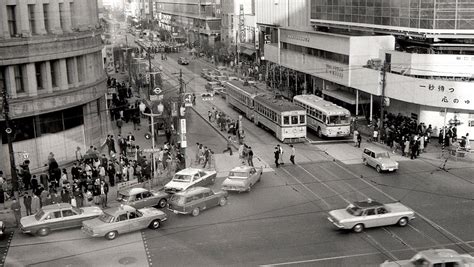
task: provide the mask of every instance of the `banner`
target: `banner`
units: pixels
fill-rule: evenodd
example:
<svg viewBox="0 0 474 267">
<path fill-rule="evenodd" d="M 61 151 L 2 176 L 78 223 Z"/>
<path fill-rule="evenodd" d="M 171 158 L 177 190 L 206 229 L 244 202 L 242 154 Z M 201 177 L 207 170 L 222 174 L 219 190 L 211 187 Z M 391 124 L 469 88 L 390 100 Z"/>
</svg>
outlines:
<svg viewBox="0 0 474 267">
<path fill-rule="evenodd" d="M 106 66 L 106 70 L 108 74 L 113 74 L 115 73 L 114 56 L 113 51 L 113 47 L 111 46 L 106 46 L 106 60 L 105 64 Z"/>
</svg>

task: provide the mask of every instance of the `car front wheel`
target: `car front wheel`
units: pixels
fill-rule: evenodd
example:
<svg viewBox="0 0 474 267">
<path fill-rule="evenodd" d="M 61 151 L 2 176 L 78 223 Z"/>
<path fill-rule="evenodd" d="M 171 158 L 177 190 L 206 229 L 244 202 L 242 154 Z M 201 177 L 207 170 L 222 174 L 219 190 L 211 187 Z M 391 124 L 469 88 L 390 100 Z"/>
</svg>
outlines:
<svg viewBox="0 0 474 267">
<path fill-rule="evenodd" d="M 109 240 L 113 240 L 117 237 L 118 233 L 115 231 L 110 231 L 112 232 L 108 232 L 105 236 L 105 238 Z"/>
<path fill-rule="evenodd" d="M 197 208 L 193 209 L 192 214 L 192 216 L 196 217 L 197 216 L 198 216 L 200 212 L 199 208 L 195 207 Z"/>
<path fill-rule="evenodd" d="M 398 225 L 402 227 L 403 227 L 407 226 L 408 222 L 408 219 L 405 217 L 401 218 L 398 222 Z"/>
<path fill-rule="evenodd" d="M 358 224 L 354 226 L 353 229 L 354 232 L 359 233 L 363 231 L 364 229 L 364 225 L 362 224 Z"/>
<path fill-rule="evenodd" d="M 160 228 L 161 224 L 160 220 L 156 219 L 157 220 L 154 220 L 150 223 L 149 228 L 155 230 L 159 228 Z"/>
<path fill-rule="evenodd" d="M 382 171 L 380 166 L 378 164 L 376 167 L 376 171 L 379 173 L 381 173 L 381 171 Z"/>
</svg>

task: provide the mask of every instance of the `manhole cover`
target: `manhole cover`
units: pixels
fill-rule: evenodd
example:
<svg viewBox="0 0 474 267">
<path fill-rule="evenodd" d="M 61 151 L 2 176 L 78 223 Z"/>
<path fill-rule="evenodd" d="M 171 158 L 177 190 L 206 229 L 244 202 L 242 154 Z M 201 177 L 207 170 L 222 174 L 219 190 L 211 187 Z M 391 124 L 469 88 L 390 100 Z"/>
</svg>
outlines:
<svg viewBox="0 0 474 267">
<path fill-rule="evenodd" d="M 123 265 L 127 265 L 135 263 L 137 261 L 136 258 L 132 257 L 126 257 L 119 259 L 119 261 L 118 262 Z"/>
</svg>

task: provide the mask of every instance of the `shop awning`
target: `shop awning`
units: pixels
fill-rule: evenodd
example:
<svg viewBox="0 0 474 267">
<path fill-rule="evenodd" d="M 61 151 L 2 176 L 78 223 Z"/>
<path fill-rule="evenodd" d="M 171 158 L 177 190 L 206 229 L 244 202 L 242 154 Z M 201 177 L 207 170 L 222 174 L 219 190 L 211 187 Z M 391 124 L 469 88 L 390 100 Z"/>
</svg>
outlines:
<svg viewBox="0 0 474 267">
<path fill-rule="evenodd" d="M 324 89 L 323 94 L 334 98 L 340 100 L 349 104 L 354 105 L 356 104 L 356 95 L 345 91 L 339 90 L 325 90 Z M 369 104 L 370 100 L 361 97 L 360 93 L 359 95 L 359 104 Z"/>
<path fill-rule="evenodd" d="M 251 55 L 255 54 L 256 51 L 250 49 L 244 48 L 243 48 L 241 52 L 241 53 L 245 54 L 249 56 L 253 56 Z"/>
</svg>

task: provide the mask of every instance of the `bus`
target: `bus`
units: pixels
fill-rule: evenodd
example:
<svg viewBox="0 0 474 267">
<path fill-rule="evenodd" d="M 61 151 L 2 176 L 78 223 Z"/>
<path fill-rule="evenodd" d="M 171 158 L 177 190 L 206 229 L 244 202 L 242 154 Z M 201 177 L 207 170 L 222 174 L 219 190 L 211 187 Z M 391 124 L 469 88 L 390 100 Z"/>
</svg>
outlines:
<svg viewBox="0 0 474 267">
<path fill-rule="evenodd" d="M 257 94 L 253 99 L 254 105 L 253 120 L 256 125 L 263 127 L 273 132 L 277 139 L 284 143 L 291 143 L 306 142 L 306 110 L 285 99 L 279 99 L 270 93 L 264 93 L 262 94 Z"/>
<path fill-rule="evenodd" d="M 346 137 L 350 136 L 350 123 L 351 115 L 348 110 L 322 98 L 315 95 L 298 95 L 293 98 L 293 102 L 297 105 L 305 109 L 307 114 L 307 127 L 315 131 L 319 137 Z"/>
</svg>

